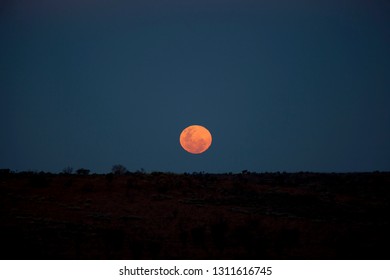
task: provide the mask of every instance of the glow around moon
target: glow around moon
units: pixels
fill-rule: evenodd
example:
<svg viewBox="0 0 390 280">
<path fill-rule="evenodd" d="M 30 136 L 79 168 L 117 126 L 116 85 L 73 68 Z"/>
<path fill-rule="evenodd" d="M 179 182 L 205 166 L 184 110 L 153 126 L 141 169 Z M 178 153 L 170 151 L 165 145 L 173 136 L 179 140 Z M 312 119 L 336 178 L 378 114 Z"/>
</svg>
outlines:
<svg viewBox="0 0 390 280">
<path fill-rule="evenodd" d="M 205 152 L 210 146 L 212 142 L 212 138 L 211 134 L 205 127 L 198 125 L 191 125 L 183 130 L 180 136 L 180 143 L 184 150 L 190 153 L 195 154 L 199 154 Z"/>
</svg>

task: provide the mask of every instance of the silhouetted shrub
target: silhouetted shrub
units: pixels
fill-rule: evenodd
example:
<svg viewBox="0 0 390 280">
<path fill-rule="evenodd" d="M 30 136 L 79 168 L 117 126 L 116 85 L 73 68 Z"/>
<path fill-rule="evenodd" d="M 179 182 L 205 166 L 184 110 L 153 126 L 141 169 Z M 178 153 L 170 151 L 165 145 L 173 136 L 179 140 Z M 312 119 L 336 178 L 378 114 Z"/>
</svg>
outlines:
<svg viewBox="0 0 390 280">
<path fill-rule="evenodd" d="M 9 169 L 0 169 L 0 175 L 7 175 L 11 173 L 11 170 Z"/>
<path fill-rule="evenodd" d="M 69 166 L 67 167 L 65 167 L 62 172 L 64 174 L 69 175 L 73 173 L 73 168 Z"/>
<path fill-rule="evenodd" d="M 0 177 L 6 177 L 10 175 L 11 174 L 11 170 L 9 169 L 0 169 Z"/>
<path fill-rule="evenodd" d="M 136 171 L 136 173 L 141 174 L 145 174 L 146 173 L 144 168 L 140 168 L 140 169 Z"/>
<path fill-rule="evenodd" d="M 122 165 L 121 164 L 117 164 L 112 167 L 112 173 L 116 175 L 123 175 L 127 173 L 127 169 Z"/>
<path fill-rule="evenodd" d="M 81 169 L 79 169 L 75 172 L 79 175 L 89 175 L 90 171 L 89 169 L 79 168 Z"/>
</svg>

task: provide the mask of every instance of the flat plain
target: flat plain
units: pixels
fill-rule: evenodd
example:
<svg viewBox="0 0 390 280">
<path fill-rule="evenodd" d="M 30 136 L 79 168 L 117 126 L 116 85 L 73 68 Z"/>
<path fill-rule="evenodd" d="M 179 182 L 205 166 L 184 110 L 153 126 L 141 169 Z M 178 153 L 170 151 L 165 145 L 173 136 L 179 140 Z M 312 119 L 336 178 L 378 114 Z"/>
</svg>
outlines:
<svg viewBox="0 0 390 280">
<path fill-rule="evenodd" d="M 254 173 L 245 171 L 239 174 L 207 174 L 203 173 L 179 174 L 157 172 L 149 173 L 136 172 L 119 175 L 110 174 L 74 175 L 26 172 L 16 173 L 5 173 L 0 175 L 0 259 L 390 259 L 389 225 L 390 201 L 390 172 L 356 173 L 312 173 L 308 172 L 290 173 Z"/>
</svg>

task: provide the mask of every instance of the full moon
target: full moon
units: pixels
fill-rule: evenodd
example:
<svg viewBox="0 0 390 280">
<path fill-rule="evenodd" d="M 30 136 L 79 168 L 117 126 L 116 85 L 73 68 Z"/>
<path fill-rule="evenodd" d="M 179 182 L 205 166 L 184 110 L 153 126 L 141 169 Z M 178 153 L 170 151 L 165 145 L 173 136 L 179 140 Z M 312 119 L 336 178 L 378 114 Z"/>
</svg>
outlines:
<svg viewBox="0 0 390 280">
<path fill-rule="evenodd" d="M 186 128 L 181 132 L 180 137 L 180 143 L 183 149 L 190 153 L 195 154 L 199 154 L 205 152 L 210 146 L 212 141 L 212 137 L 210 132 L 204 127 L 199 125 L 191 125 Z"/>
</svg>

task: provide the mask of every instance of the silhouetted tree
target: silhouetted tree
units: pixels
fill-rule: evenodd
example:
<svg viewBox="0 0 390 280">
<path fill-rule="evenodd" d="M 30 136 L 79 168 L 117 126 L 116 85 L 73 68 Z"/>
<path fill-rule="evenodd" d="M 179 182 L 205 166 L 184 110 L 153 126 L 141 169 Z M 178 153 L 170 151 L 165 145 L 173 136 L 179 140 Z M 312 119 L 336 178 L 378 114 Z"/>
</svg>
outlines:
<svg viewBox="0 0 390 280">
<path fill-rule="evenodd" d="M 0 169 L 0 174 L 10 174 L 11 172 L 11 170 L 9 169 Z"/>
<path fill-rule="evenodd" d="M 11 170 L 9 169 L 0 169 L 0 177 L 3 176 L 5 177 L 11 174 Z"/>
<path fill-rule="evenodd" d="M 136 173 L 141 174 L 145 174 L 145 169 L 144 168 L 140 168 L 139 171 L 138 169 Z"/>
<path fill-rule="evenodd" d="M 88 169 L 81 168 L 79 169 L 75 172 L 79 175 L 88 175 L 90 172 L 90 170 Z"/>
<path fill-rule="evenodd" d="M 68 175 L 73 173 L 73 168 L 69 166 L 67 167 L 65 167 L 62 172 L 64 174 Z"/>
<path fill-rule="evenodd" d="M 115 165 L 112 168 L 112 173 L 118 175 L 124 175 L 127 171 L 127 170 L 123 165 L 119 164 Z"/>
</svg>

